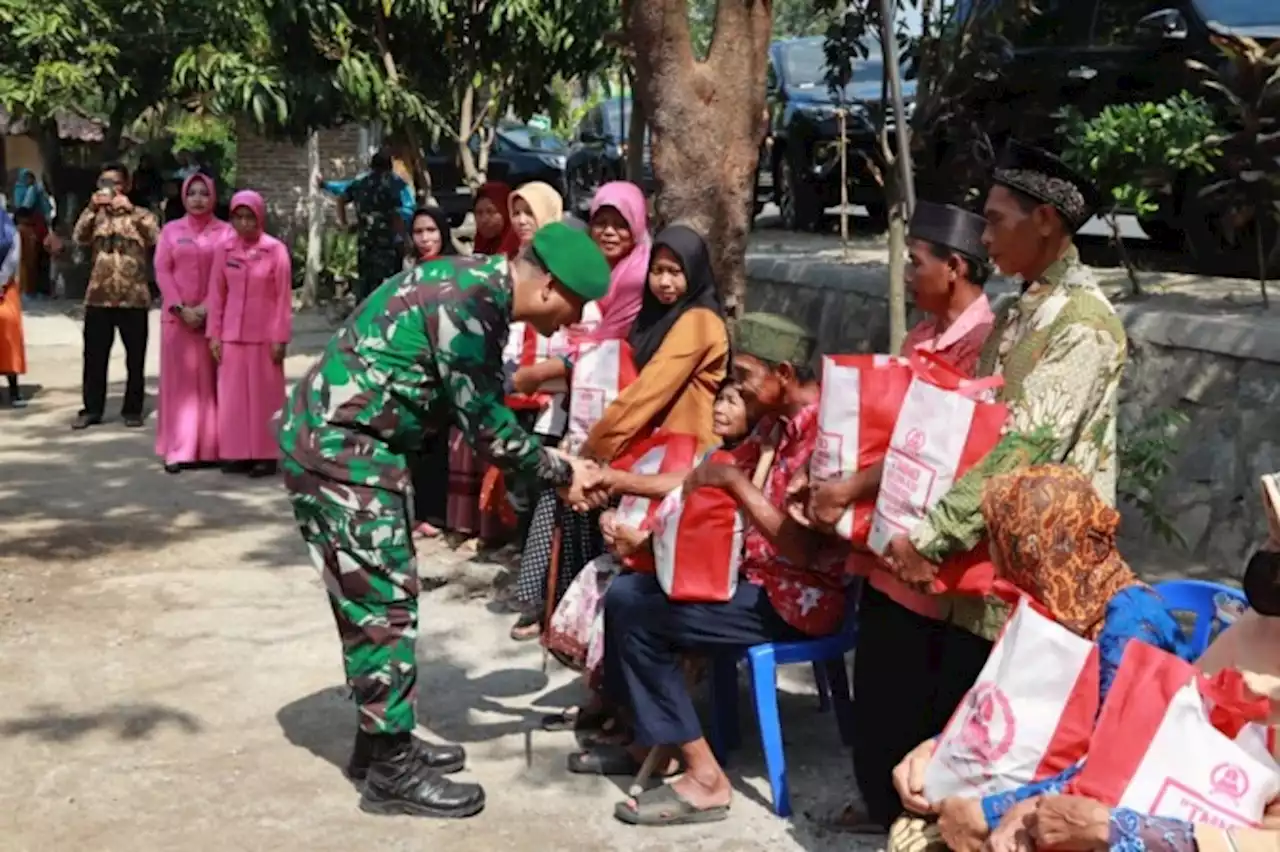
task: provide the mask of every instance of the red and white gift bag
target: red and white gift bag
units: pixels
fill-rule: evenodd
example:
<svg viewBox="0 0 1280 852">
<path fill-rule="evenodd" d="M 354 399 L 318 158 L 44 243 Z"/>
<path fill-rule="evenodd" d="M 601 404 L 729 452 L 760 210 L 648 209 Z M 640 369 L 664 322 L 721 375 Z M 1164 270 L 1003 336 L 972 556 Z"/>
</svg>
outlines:
<svg viewBox="0 0 1280 852">
<path fill-rule="evenodd" d="M 626 452 L 611 463 L 610 467 L 643 475 L 652 475 L 691 471 L 697 462 L 698 438 L 692 434 L 662 431 L 629 446 Z M 648 498 L 625 494 L 620 500 L 615 516 L 616 522 L 637 529 L 649 529 L 652 517 L 658 509 L 658 503 Z"/>
<path fill-rule="evenodd" d="M 1190 664 L 1143 642 L 1130 641 L 1126 649 L 1095 730 L 1084 766 L 1072 783 L 1070 792 L 1088 796 L 1112 807 L 1122 807 L 1158 817 L 1170 817 L 1225 829 L 1258 826 L 1269 803 L 1280 794 L 1280 767 L 1267 751 L 1266 739 L 1256 724 L 1267 717 L 1270 702 L 1249 692 L 1239 671 L 1227 669 L 1210 678 Z"/>
<path fill-rule="evenodd" d="M 684 497 L 681 489 L 674 490 L 662 501 L 652 519 L 652 547 L 659 584 L 670 600 L 694 603 L 722 603 L 731 600 L 736 592 L 745 531 L 744 519 L 733 497 L 720 488 L 703 487 Z M 710 462 L 732 463 L 732 457 L 718 452 L 711 455 Z"/>
<path fill-rule="evenodd" d="M 883 355 L 836 355 L 824 357 L 818 419 L 819 436 L 810 463 L 809 477 L 815 482 L 844 479 L 883 460 L 888 449 L 895 423 L 913 376 L 907 359 Z M 852 506 L 837 524 L 836 531 L 843 538 L 863 545 L 867 541 L 875 506 L 873 499 Z"/>
<path fill-rule="evenodd" d="M 867 544 L 873 552 L 883 555 L 891 539 L 900 534 L 909 534 L 958 479 L 999 443 L 1008 414 L 1006 405 L 986 401 L 982 398 L 1002 383 L 999 377 L 968 381 L 933 357 L 918 352 L 911 360 L 916 371 L 903 401 L 884 462 L 879 492 Z M 972 594 L 988 594 L 996 577 L 984 544 L 973 552 L 946 559 L 932 588 L 935 593 L 955 591 Z"/>
<path fill-rule="evenodd" d="M 636 379 L 637 375 L 631 348 L 626 341 L 619 340 L 585 341 L 577 347 L 577 355 L 573 370 L 569 398 L 569 416 L 565 440 L 567 452 L 576 452 L 585 442 L 590 431 L 603 417 L 606 409 L 617 399 L 618 395 Z"/>
<path fill-rule="evenodd" d="M 953 795 L 974 798 L 1012 790 L 1016 787 L 1061 773 L 1086 754 L 1099 704 L 1099 662 L 1096 644 L 1078 636 L 1037 611 L 1029 599 L 1023 597 L 1010 618 L 980 674 L 943 731 L 924 778 L 924 796 L 933 804 Z"/>
<path fill-rule="evenodd" d="M 563 435 L 568 418 L 566 409 L 567 383 L 562 379 L 548 383 L 531 395 L 516 393 L 510 384 L 516 371 L 550 358 L 565 355 L 572 351 L 569 333 L 563 329 L 550 338 L 541 336 L 529 323 L 515 322 L 510 325 L 508 337 L 503 352 L 504 379 L 508 391 L 505 400 L 508 407 L 517 410 L 539 412 L 533 430 L 542 435 Z"/>
</svg>

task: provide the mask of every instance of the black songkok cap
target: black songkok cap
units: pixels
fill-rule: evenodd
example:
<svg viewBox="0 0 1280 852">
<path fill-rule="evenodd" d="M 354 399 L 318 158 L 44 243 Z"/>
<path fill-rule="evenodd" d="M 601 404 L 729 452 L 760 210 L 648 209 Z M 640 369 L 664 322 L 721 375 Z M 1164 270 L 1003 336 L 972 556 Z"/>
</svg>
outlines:
<svg viewBox="0 0 1280 852">
<path fill-rule="evenodd" d="M 1072 231 L 1078 231 L 1093 215 L 1101 203 L 1099 190 L 1091 181 L 1048 152 L 1011 140 L 1006 146 L 997 162 L 993 181 L 1055 208 L 1062 216 Z"/>
<path fill-rule="evenodd" d="M 956 206 L 919 201 L 909 223 L 908 236 L 929 242 L 982 262 L 988 261 L 988 253 L 982 242 L 982 234 L 986 226 L 986 218 Z"/>
</svg>

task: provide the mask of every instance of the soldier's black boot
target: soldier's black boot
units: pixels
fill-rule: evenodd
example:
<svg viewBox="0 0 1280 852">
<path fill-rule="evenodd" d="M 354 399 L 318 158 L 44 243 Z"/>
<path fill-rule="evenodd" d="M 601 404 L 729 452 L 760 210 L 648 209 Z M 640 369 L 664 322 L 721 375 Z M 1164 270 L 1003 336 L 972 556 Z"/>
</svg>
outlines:
<svg viewBox="0 0 1280 852">
<path fill-rule="evenodd" d="M 360 808 L 366 812 L 383 815 L 406 815 L 445 818 L 461 818 L 475 815 L 485 807 L 485 793 L 479 784 L 454 782 L 426 764 L 419 749 L 411 741 L 401 745 L 397 752 L 368 766 Z"/>
<path fill-rule="evenodd" d="M 432 744 L 408 733 L 380 735 L 370 734 L 362 730 L 357 735 L 352 754 L 346 769 L 346 776 L 354 782 L 364 781 L 371 763 L 388 758 L 406 747 L 411 748 L 426 766 L 443 774 L 451 774 L 462 770 L 465 766 L 466 756 L 465 751 L 461 746 L 448 744 Z"/>
</svg>

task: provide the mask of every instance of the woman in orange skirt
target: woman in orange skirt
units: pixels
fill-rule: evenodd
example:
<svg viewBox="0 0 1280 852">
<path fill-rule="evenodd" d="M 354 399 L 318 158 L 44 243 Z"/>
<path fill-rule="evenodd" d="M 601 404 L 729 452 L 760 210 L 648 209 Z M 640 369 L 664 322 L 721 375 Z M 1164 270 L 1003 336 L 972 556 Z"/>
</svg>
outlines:
<svg viewBox="0 0 1280 852">
<path fill-rule="evenodd" d="M 0 371 L 7 379 L 9 405 L 14 408 L 25 407 L 26 401 L 21 394 L 18 377 L 26 373 L 25 350 L 23 334 L 21 301 L 22 285 L 26 283 L 21 274 L 27 264 L 22 263 L 26 257 L 36 258 L 36 238 L 31 228 L 16 225 L 6 212 L 0 210 Z"/>
</svg>

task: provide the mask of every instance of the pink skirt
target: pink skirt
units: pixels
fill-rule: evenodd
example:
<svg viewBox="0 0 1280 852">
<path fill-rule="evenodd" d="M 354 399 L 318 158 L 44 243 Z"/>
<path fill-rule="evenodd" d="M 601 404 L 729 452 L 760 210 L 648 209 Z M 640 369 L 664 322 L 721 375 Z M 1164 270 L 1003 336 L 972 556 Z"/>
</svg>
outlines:
<svg viewBox="0 0 1280 852">
<path fill-rule="evenodd" d="M 168 464 L 218 461 L 218 434 L 216 367 L 203 332 L 177 322 L 164 322 L 162 326 L 156 448 L 156 453 Z"/>
<path fill-rule="evenodd" d="M 569 667 L 584 674 L 589 688 L 600 689 L 604 648 L 604 599 L 608 588 L 621 569 L 615 556 L 606 554 L 589 562 L 574 579 L 554 612 L 548 629 L 542 639 L 543 644 Z"/>
<path fill-rule="evenodd" d="M 271 357 L 271 343 L 237 343 L 223 341 L 222 360 L 217 370 L 218 428 L 218 445 L 221 459 L 228 461 L 277 460 L 280 454 L 275 431 L 275 418 L 285 402 L 285 383 L 283 365 L 274 363 Z"/>
</svg>

